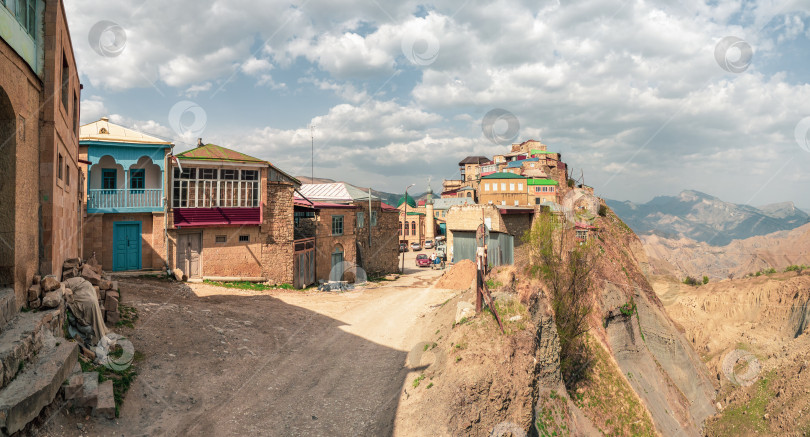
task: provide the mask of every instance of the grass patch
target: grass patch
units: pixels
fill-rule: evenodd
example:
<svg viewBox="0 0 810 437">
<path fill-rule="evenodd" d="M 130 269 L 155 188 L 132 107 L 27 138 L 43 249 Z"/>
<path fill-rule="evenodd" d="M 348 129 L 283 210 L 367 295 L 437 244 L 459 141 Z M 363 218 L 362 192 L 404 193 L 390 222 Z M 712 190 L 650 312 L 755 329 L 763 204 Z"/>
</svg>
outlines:
<svg viewBox="0 0 810 437">
<path fill-rule="evenodd" d="M 485 281 L 488 288 L 491 289 L 496 289 L 502 287 L 503 285 L 500 281 L 496 281 L 493 279 L 488 279 Z"/>
<path fill-rule="evenodd" d="M 207 280 L 203 280 L 204 283 L 216 286 L 227 288 L 260 291 L 275 289 L 280 289 L 291 290 L 295 289 L 292 284 L 286 283 L 271 285 L 260 283 L 244 281 L 224 282 Z"/>
<path fill-rule="evenodd" d="M 541 437 L 564 436 L 571 436 L 571 430 L 566 426 L 571 417 L 570 411 L 566 399 L 562 397 L 553 389 L 549 396 L 539 399 L 535 422 L 537 433 Z"/>
<path fill-rule="evenodd" d="M 118 309 L 120 316 L 119 320 L 116 324 L 116 326 L 124 326 L 134 329 L 135 322 L 139 319 L 138 313 L 136 308 L 134 307 L 119 303 Z"/>
<path fill-rule="evenodd" d="M 718 419 L 707 425 L 707 435 L 716 436 L 730 436 L 759 434 L 766 435 L 770 433 L 767 421 L 764 417 L 768 403 L 773 399 L 775 393 L 768 387 L 775 376 L 775 372 L 771 371 L 760 378 L 749 390 L 753 391 L 751 398 L 748 402 L 739 405 L 727 407 Z"/>
<path fill-rule="evenodd" d="M 414 380 L 412 384 L 413 388 L 417 388 L 420 385 L 421 381 L 425 379 L 425 375 L 423 374 L 422 374 L 419 376 Z"/>
<path fill-rule="evenodd" d="M 572 393 L 572 399 L 575 403 L 601 432 L 606 435 L 655 436 L 655 429 L 651 419 L 620 371 L 610 360 L 605 350 L 588 336 L 586 344 L 590 351 L 593 358 L 591 371 L 587 376 Z"/>
</svg>

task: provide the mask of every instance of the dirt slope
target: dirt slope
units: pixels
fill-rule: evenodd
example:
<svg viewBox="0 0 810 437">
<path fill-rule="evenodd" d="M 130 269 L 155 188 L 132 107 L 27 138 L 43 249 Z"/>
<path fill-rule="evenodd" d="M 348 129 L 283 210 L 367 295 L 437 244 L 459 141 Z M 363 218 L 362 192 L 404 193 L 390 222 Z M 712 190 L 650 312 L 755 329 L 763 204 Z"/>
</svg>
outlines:
<svg viewBox="0 0 810 437">
<path fill-rule="evenodd" d="M 671 275 L 680 278 L 690 275 L 697 278 L 707 275 L 715 280 L 725 278 L 732 274 L 737 277 L 772 267 L 780 271 L 790 264 L 810 264 L 810 223 L 789 231 L 781 231 L 762 236 L 758 236 L 732 242 L 725 246 L 713 246 L 686 238 L 670 239 L 652 235 L 642 236 L 644 247 L 652 265 L 652 273 L 662 275 Z"/>
<path fill-rule="evenodd" d="M 751 278 L 727 280 L 696 287 L 687 286 L 667 277 L 653 277 L 652 281 L 669 314 L 683 326 L 686 336 L 700 354 L 712 373 L 713 383 L 720 387 L 718 400 L 725 411 L 712 420 L 709 429 L 710 435 L 736 435 L 757 432 L 769 434 L 806 431 L 810 430 L 810 418 L 805 419 L 802 414 L 810 405 L 806 392 L 810 382 L 807 369 L 810 358 L 810 275 L 791 272 Z M 757 361 L 757 366 L 734 359 L 736 353 Z"/>
</svg>

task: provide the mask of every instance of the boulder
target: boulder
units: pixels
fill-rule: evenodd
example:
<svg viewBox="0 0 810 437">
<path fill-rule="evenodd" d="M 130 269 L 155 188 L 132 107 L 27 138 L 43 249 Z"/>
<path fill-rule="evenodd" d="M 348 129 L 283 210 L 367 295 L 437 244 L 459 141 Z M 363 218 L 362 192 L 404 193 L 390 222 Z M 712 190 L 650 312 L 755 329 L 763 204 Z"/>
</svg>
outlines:
<svg viewBox="0 0 810 437">
<path fill-rule="evenodd" d="M 175 268 L 172 273 L 176 281 L 183 281 L 184 274 L 183 271 L 178 268 Z"/>
<path fill-rule="evenodd" d="M 105 279 L 101 279 L 98 285 L 101 290 L 109 290 L 111 287 L 111 283 L 109 280 Z"/>
<path fill-rule="evenodd" d="M 77 277 L 79 274 L 78 269 L 75 267 L 70 267 L 72 268 L 63 269 L 62 274 L 62 279 L 63 281 L 70 278 Z"/>
<path fill-rule="evenodd" d="M 462 319 L 467 319 L 472 318 L 475 314 L 475 307 L 472 303 L 465 301 L 460 301 L 457 305 L 457 309 L 455 319 L 455 323 L 460 323 Z"/>
<path fill-rule="evenodd" d="M 93 285 L 98 285 L 101 280 L 100 274 L 89 264 L 85 264 L 82 268 L 81 273 L 81 277 L 82 277 Z"/>
<path fill-rule="evenodd" d="M 49 292 L 61 287 L 60 286 L 60 283 L 54 275 L 48 275 L 41 279 L 40 285 L 42 292 Z"/>
<path fill-rule="evenodd" d="M 62 287 L 56 290 L 46 293 L 45 294 L 42 299 L 42 308 L 58 308 L 62 304 L 64 292 Z"/>
<path fill-rule="evenodd" d="M 41 294 L 41 289 L 39 284 L 36 284 L 29 287 L 28 292 L 28 301 L 31 301 L 39 299 Z"/>
<path fill-rule="evenodd" d="M 79 267 L 81 264 L 81 260 L 78 258 L 68 258 L 70 259 L 65 260 L 63 264 L 63 268 L 68 267 Z"/>
</svg>

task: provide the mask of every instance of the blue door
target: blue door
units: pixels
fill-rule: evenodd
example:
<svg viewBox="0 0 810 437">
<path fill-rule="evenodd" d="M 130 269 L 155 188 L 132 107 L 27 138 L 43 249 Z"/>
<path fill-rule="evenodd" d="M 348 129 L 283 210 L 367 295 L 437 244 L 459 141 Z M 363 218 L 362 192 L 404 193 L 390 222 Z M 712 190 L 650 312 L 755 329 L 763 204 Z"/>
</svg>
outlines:
<svg viewBox="0 0 810 437">
<path fill-rule="evenodd" d="M 113 270 L 116 271 L 141 269 L 141 222 L 117 222 L 113 224 Z"/>
</svg>

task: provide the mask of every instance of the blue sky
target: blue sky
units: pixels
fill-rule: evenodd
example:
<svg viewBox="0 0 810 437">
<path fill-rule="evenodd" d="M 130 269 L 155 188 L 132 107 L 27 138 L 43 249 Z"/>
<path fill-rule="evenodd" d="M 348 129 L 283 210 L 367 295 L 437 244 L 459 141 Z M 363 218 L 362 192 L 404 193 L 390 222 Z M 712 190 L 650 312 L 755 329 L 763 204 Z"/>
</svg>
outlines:
<svg viewBox="0 0 810 437">
<path fill-rule="evenodd" d="M 481 129 L 484 115 L 498 107 L 517 119 L 515 141 L 539 139 L 555 150 L 605 198 L 640 201 L 692 188 L 735 202 L 756 205 L 789 200 L 810 211 L 810 148 L 804 120 L 810 116 L 809 56 L 810 6 L 806 1 L 677 1 L 587 0 L 576 2 L 503 0 L 491 2 L 335 1 L 177 0 L 169 3 L 150 0 L 99 2 L 80 0 L 65 3 L 82 83 L 82 123 L 107 115 L 114 122 L 175 140 L 178 152 L 193 146 L 197 137 L 268 160 L 294 175 L 310 175 L 310 125 L 315 125 L 315 176 L 342 180 L 387 191 L 402 192 L 405 186 L 458 177 L 457 161 L 468 155 L 492 155 L 507 150 L 509 139 L 488 140 Z M 508 129 L 505 119 L 493 125 L 499 135 Z"/>
</svg>

